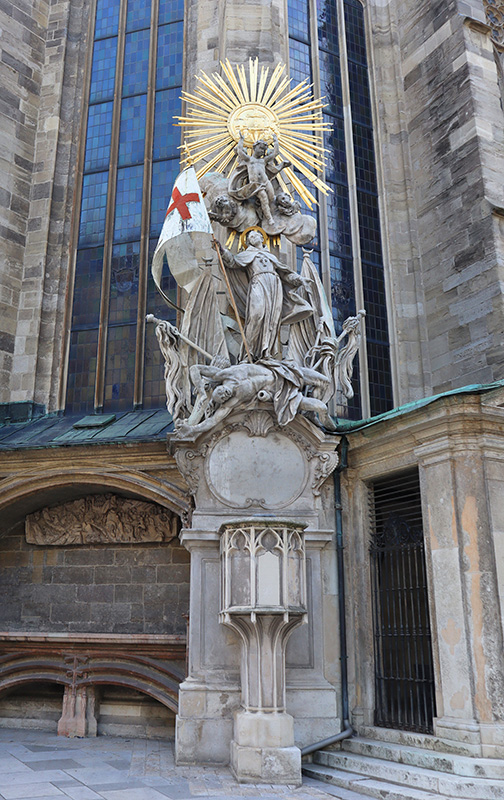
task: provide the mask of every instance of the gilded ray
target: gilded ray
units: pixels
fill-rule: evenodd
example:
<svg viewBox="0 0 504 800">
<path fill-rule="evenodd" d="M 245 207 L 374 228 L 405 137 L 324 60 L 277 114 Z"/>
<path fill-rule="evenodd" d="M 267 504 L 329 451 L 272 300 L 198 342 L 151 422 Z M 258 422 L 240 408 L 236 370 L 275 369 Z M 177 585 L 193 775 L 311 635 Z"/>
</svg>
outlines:
<svg viewBox="0 0 504 800">
<path fill-rule="evenodd" d="M 228 59 L 220 63 L 221 73 L 202 73 L 193 92 L 183 92 L 183 99 L 187 105 L 187 115 L 178 117 L 178 124 L 185 128 L 184 143 L 181 148 L 183 163 L 197 165 L 198 178 L 212 170 L 228 175 L 234 170 L 237 164 L 235 148 L 241 134 L 249 151 L 257 140 L 262 139 L 271 144 L 276 134 L 279 145 L 278 163 L 287 158 L 292 166 L 284 169 L 276 178 L 281 189 L 291 195 L 296 192 L 311 209 L 316 202 L 316 194 L 308 189 L 301 177 L 325 194 L 332 190 L 324 183 L 325 155 L 322 132 L 331 128 L 322 118 L 323 99 L 313 97 L 312 86 L 306 79 L 293 87 L 285 71 L 285 65 L 277 64 L 273 70 L 263 66 L 259 68 L 258 59 L 250 59 L 247 65 L 232 66 Z"/>
</svg>

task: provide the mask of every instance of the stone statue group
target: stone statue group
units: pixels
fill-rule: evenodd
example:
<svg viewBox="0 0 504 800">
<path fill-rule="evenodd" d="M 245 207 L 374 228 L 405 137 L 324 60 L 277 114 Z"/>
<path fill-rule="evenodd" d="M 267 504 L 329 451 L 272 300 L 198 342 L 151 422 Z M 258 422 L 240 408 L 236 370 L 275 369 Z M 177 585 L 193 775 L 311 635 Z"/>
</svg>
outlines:
<svg viewBox="0 0 504 800">
<path fill-rule="evenodd" d="M 212 240 L 221 270 L 215 274 L 208 264 L 190 291 L 179 330 L 168 322 L 148 316 L 148 320 L 156 323 L 156 336 L 165 361 L 165 377 L 168 409 L 173 416 L 178 439 L 193 440 L 222 421 L 235 409 L 272 408 L 279 426 L 287 425 L 300 412 L 330 432 L 336 429 L 326 404 L 338 393 L 348 398 L 353 396 L 351 376 L 354 358 L 360 346 L 363 311 L 345 321 L 340 335 L 336 336 L 331 309 L 317 270 L 310 258 L 310 251 L 305 250 L 300 274 L 282 262 L 276 253 L 267 246 L 270 237 L 284 236 L 294 244 L 305 245 L 313 238 L 317 224 L 312 217 L 301 213 L 299 204 L 284 191 L 278 179 L 281 171 L 291 163 L 280 158 L 276 136 L 271 149 L 265 141 L 257 140 L 248 153 L 241 135 L 236 147 L 237 165 L 228 178 L 218 173 L 208 173 L 201 182 L 210 219 L 225 227 L 245 248 L 235 253 Z M 224 310 L 217 299 L 226 285 L 228 301 Z"/>
</svg>

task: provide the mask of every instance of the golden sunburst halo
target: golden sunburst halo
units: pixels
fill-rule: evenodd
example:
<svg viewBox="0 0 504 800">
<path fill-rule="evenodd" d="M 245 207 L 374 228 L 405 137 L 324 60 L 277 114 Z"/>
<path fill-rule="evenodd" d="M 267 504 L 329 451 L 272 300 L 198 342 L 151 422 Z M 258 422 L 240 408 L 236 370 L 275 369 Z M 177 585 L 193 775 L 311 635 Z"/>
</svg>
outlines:
<svg viewBox="0 0 504 800">
<path fill-rule="evenodd" d="M 243 64 L 233 67 L 229 61 L 221 62 L 222 74 L 213 73 L 209 76 L 203 72 L 197 78 L 198 83 L 193 94 L 184 91 L 182 98 L 187 103 L 187 116 L 176 117 L 185 130 L 182 162 L 187 165 L 205 162 L 196 172 L 198 178 L 211 170 L 229 175 L 238 163 L 234 149 L 242 133 L 246 147 L 250 149 L 259 138 L 271 144 L 277 135 L 280 150 L 277 161 L 289 160 L 292 164 L 276 176 L 283 191 L 291 194 L 292 187 L 311 209 L 317 201 L 315 196 L 307 187 L 297 172 L 325 195 L 331 190 L 322 178 L 325 165 L 325 149 L 322 142 L 323 131 L 331 128 L 322 118 L 323 100 L 314 98 L 307 79 L 291 88 L 291 80 L 285 75 L 285 65 L 279 64 L 272 70 L 264 66 L 259 70 L 258 59 L 249 59 L 248 74 Z"/>
</svg>

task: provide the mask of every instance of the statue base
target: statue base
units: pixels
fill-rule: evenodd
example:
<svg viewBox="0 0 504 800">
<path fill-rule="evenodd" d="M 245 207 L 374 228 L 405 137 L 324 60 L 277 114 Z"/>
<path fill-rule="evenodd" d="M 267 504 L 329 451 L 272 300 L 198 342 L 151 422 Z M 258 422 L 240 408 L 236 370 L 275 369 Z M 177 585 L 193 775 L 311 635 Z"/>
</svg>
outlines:
<svg viewBox="0 0 504 800">
<path fill-rule="evenodd" d="M 231 743 L 231 771 L 239 783 L 257 783 L 301 785 L 301 750 L 294 746 L 294 728 L 292 716 L 286 713 L 272 714 L 257 712 L 240 711 L 235 714 L 234 725 L 234 737 Z"/>
</svg>

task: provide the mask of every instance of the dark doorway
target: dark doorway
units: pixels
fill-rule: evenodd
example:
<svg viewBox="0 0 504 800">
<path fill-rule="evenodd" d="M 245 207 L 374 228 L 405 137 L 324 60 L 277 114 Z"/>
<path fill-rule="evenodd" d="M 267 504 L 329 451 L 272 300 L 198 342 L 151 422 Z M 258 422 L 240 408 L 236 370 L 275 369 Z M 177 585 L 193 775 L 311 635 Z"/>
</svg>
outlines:
<svg viewBox="0 0 504 800">
<path fill-rule="evenodd" d="M 375 725 L 385 727 L 428 733 L 432 733 L 435 704 L 433 669 L 419 479 L 418 470 L 373 482 L 371 496 L 371 513 L 372 527 L 370 553 L 372 588 L 375 661 Z"/>
</svg>

